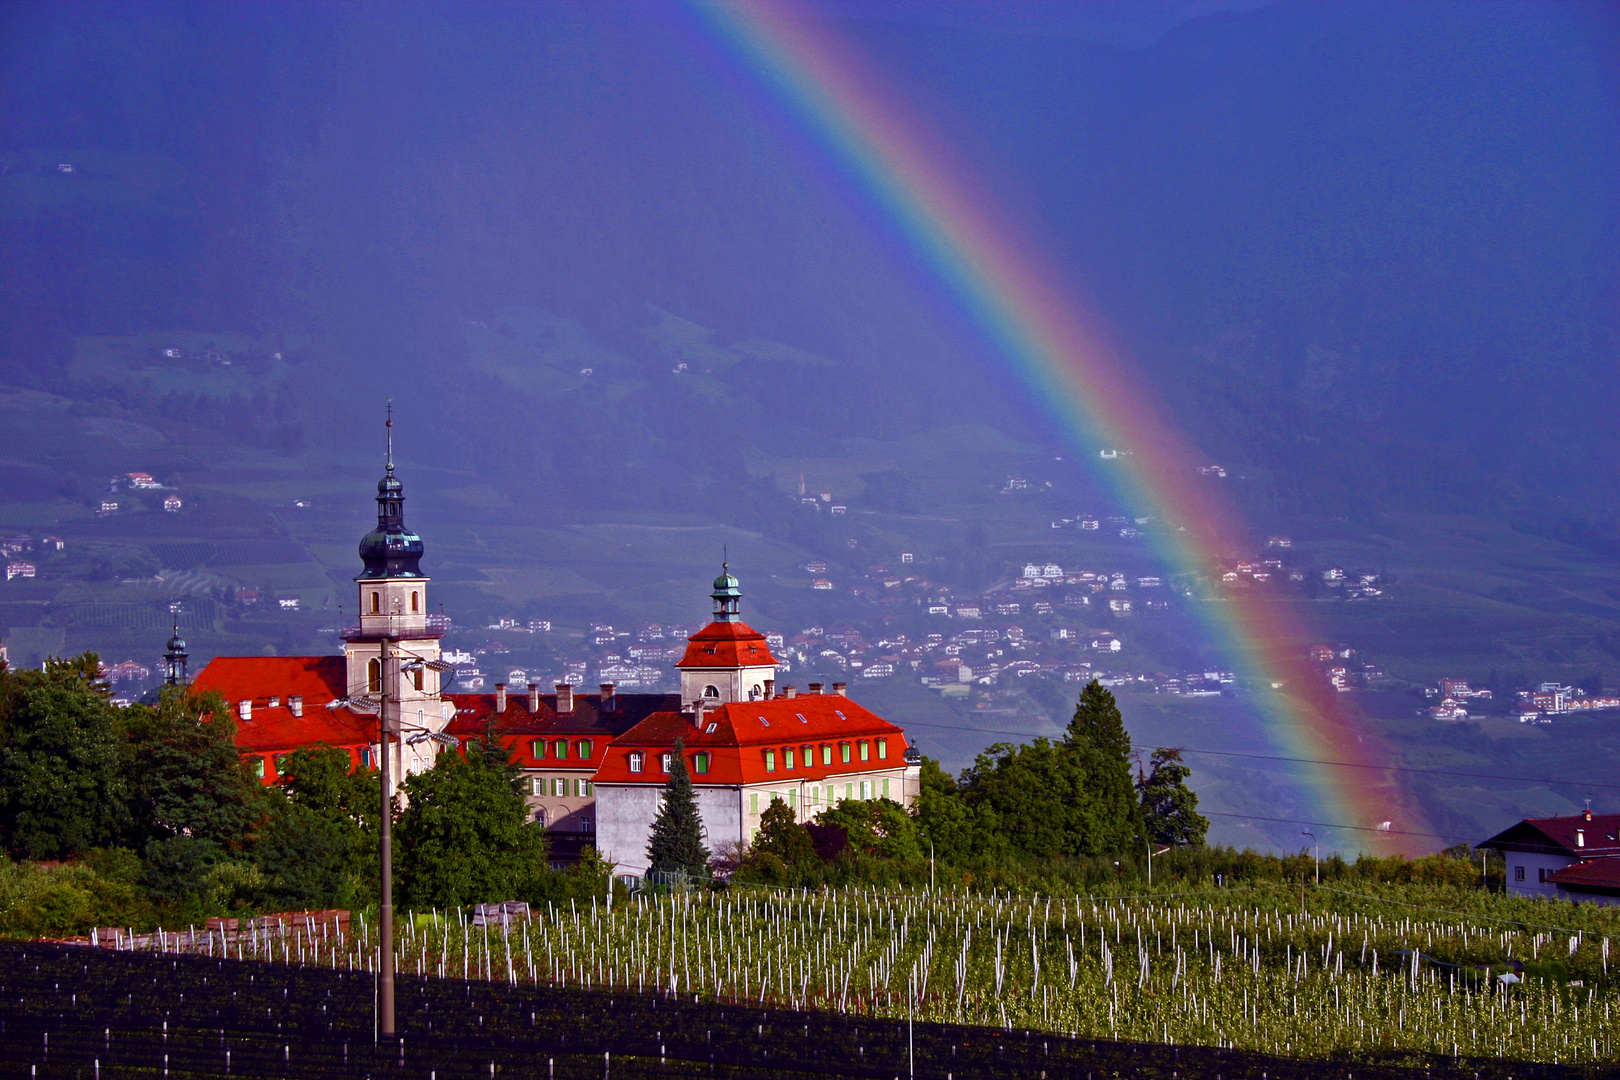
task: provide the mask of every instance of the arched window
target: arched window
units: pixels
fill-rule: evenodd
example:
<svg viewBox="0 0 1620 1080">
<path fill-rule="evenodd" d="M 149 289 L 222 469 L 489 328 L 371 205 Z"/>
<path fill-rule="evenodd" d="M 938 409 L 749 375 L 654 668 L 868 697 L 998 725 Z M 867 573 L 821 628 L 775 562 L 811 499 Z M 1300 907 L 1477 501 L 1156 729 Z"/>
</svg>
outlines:
<svg viewBox="0 0 1620 1080">
<path fill-rule="evenodd" d="M 379 658 L 372 658 L 367 663 L 367 689 L 371 692 L 381 692 L 381 664 Z"/>
<path fill-rule="evenodd" d="M 411 614 L 419 613 L 419 594 L 414 591 L 411 593 L 410 606 Z"/>
<path fill-rule="evenodd" d="M 371 614 L 380 614 L 380 594 L 375 591 L 371 595 Z"/>
<path fill-rule="evenodd" d="M 706 698 L 718 699 L 720 696 L 720 692 L 717 686 L 711 684 L 704 687 L 703 696 Z"/>
<path fill-rule="evenodd" d="M 762 696 L 762 688 L 760 684 L 755 684 L 750 691 L 750 700 L 759 700 Z"/>
</svg>

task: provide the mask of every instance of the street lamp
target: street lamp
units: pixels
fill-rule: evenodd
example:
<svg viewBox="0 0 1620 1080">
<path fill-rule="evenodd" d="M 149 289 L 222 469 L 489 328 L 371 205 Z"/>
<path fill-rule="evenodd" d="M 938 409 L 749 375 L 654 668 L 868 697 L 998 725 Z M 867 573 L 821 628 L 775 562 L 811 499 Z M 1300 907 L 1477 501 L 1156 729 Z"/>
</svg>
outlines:
<svg viewBox="0 0 1620 1080">
<path fill-rule="evenodd" d="M 381 677 L 378 697 L 355 695 L 333 702 L 329 707 L 343 706 L 360 713 L 376 712 L 379 717 L 380 780 L 382 805 L 379 832 L 380 878 L 379 943 L 380 961 L 378 968 L 377 1029 L 380 1036 L 395 1037 L 395 961 L 392 892 L 392 852 L 391 819 L 393 806 L 391 774 L 391 737 L 400 735 L 406 726 L 419 733 L 408 741 L 414 743 L 429 739 L 450 745 L 460 744 L 454 737 L 403 723 L 399 713 L 400 699 L 396 689 L 402 671 L 428 669 L 441 672 L 453 668 L 449 663 L 418 656 L 400 649 L 390 637 L 381 640 Z M 394 707 L 390 718 L 388 705 L 391 701 Z M 410 658 L 402 664 L 400 653 Z"/>
<path fill-rule="evenodd" d="M 1311 832 L 1303 829 L 1301 834 L 1311 838 L 1314 846 L 1314 862 L 1313 883 L 1320 884 L 1319 859 L 1320 861 L 1319 844 L 1316 836 Z"/>
</svg>

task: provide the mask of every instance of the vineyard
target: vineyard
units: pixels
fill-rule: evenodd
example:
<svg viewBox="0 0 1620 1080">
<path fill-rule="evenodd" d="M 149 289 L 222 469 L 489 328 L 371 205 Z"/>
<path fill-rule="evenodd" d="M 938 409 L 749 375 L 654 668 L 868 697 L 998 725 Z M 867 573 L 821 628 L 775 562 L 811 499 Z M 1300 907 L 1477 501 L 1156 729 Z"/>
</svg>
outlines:
<svg viewBox="0 0 1620 1080">
<path fill-rule="evenodd" d="M 759 1009 L 807 1010 L 851 1017 L 1038 1032 L 1084 1040 L 1215 1048 L 1275 1058 L 1445 1062 L 1508 1060 L 1588 1067 L 1595 1075 L 1615 1066 L 1620 1000 L 1609 964 L 1616 913 L 1452 893 L 1453 909 L 1317 890 L 1273 886 L 1114 899 L 972 898 L 863 892 L 674 894 L 627 903 L 549 908 L 501 926 L 473 926 L 459 913 L 432 912 L 401 920 L 399 971 L 432 982 L 453 980 L 671 999 Z M 248 929 L 237 935 L 166 935 L 150 941 L 151 949 L 354 971 L 375 969 L 375 930 L 358 919 L 349 932 Z M 1525 922 L 1525 912 L 1577 924 L 1561 928 Z"/>
</svg>

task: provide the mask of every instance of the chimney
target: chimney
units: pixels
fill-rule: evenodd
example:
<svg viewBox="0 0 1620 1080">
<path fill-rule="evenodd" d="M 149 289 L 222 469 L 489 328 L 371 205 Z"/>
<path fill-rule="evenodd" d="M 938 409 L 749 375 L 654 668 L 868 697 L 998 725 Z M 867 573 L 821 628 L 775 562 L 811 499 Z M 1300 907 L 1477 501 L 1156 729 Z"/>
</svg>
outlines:
<svg viewBox="0 0 1620 1080">
<path fill-rule="evenodd" d="M 705 699 L 700 698 L 693 702 L 693 724 L 700 729 L 702 727 L 706 703 Z"/>
<path fill-rule="evenodd" d="M 498 681 L 495 685 L 496 696 L 495 712 L 498 714 L 504 714 L 507 706 L 507 683 Z"/>
<path fill-rule="evenodd" d="M 251 699 L 244 699 L 239 701 L 238 710 L 240 719 L 244 721 L 251 721 L 252 707 L 252 703 Z"/>
<path fill-rule="evenodd" d="M 823 691 L 824 682 L 810 682 L 808 685 L 808 693 L 812 695 L 821 695 Z"/>
<path fill-rule="evenodd" d="M 288 705 L 294 717 L 302 717 L 303 713 L 303 696 L 293 695 L 288 697 Z"/>
<path fill-rule="evenodd" d="M 1592 813 L 1588 804 L 1583 813 L 1584 820 L 1588 821 L 1592 821 Z"/>
<path fill-rule="evenodd" d="M 764 699 L 769 700 L 775 696 L 775 679 L 765 679 L 763 685 Z"/>
<path fill-rule="evenodd" d="M 786 698 L 791 699 L 795 697 L 797 692 L 795 687 L 791 686 L 786 686 L 782 695 Z"/>
<path fill-rule="evenodd" d="M 840 696 L 847 696 L 847 683 L 843 682 L 833 682 L 833 694 Z"/>
<path fill-rule="evenodd" d="M 527 685 L 528 697 L 528 708 L 531 714 L 538 714 L 540 706 L 540 700 L 539 683 L 530 681 Z"/>
<path fill-rule="evenodd" d="M 555 684 L 555 690 L 557 699 L 556 710 L 559 714 L 574 712 L 573 691 L 573 685 L 566 683 Z"/>
<path fill-rule="evenodd" d="M 604 713 L 616 712 L 617 706 L 615 694 L 616 683 L 599 683 L 600 697 L 599 712 Z"/>
</svg>

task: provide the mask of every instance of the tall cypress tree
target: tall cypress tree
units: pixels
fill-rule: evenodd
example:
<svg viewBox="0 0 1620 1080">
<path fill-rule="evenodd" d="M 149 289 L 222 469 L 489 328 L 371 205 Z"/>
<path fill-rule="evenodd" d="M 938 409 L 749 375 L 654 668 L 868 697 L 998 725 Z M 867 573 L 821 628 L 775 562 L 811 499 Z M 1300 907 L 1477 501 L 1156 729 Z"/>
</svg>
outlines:
<svg viewBox="0 0 1620 1080">
<path fill-rule="evenodd" d="M 1094 856 L 1131 850 L 1147 832 L 1130 767 L 1131 743 L 1114 695 L 1093 679 L 1083 691 L 1065 735 L 1065 744 L 1080 774 L 1082 790 L 1081 851 Z"/>
<path fill-rule="evenodd" d="M 684 763 L 684 742 L 677 739 L 671 759 L 670 772 L 663 793 L 663 806 L 654 822 L 647 851 L 652 872 L 683 872 L 694 878 L 707 878 L 710 854 L 703 844 L 702 827 L 694 789 Z"/>
</svg>

